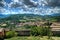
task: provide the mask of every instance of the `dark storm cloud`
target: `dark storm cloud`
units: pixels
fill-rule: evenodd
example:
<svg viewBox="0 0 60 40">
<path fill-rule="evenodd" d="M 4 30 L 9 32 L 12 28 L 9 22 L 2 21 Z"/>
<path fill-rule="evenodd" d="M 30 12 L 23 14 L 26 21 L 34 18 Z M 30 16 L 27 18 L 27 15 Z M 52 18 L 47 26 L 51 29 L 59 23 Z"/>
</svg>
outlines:
<svg viewBox="0 0 60 40">
<path fill-rule="evenodd" d="M 37 7 L 37 4 L 35 4 L 29 0 L 24 0 L 23 3 L 28 6 L 31 7 Z"/>
<path fill-rule="evenodd" d="M 14 2 L 11 4 L 11 8 L 16 8 L 21 7 L 25 5 L 29 7 L 37 7 L 37 3 L 32 2 L 29 0 L 18 0 L 18 2 Z"/>
<path fill-rule="evenodd" d="M 0 0 L 0 7 L 4 7 L 4 5 L 3 0 Z"/>
<path fill-rule="evenodd" d="M 21 6 L 23 6 L 16 2 L 11 4 L 11 8 L 17 8 Z"/>
<path fill-rule="evenodd" d="M 4 0 L 0 0 L 0 2 L 2 1 Z"/>
<path fill-rule="evenodd" d="M 0 0 L 0 13 L 2 13 L 6 10 L 5 9 L 6 4 L 4 0 Z"/>
<path fill-rule="evenodd" d="M 46 1 L 48 4 L 45 5 L 55 7 L 60 7 L 60 0 L 47 0 Z"/>
<path fill-rule="evenodd" d="M 4 7 L 4 4 L 0 2 L 0 7 Z"/>
</svg>

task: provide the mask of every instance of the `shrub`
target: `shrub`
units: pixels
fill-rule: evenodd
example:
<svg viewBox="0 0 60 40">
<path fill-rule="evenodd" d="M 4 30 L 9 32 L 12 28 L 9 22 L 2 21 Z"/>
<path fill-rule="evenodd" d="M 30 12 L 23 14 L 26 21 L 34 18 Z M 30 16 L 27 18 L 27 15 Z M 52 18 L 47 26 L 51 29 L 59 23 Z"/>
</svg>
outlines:
<svg viewBox="0 0 60 40">
<path fill-rule="evenodd" d="M 31 35 L 37 35 L 38 31 L 37 33 L 37 27 L 33 27 L 35 28 L 31 28 Z"/>
<path fill-rule="evenodd" d="M 31 35 L 36 35 L 34 36 L 39 35 L 43 36 L 47 35 L 48 31 L 48 27 L 33 27 L 35 28 L 31 28 Z"/>
<path fill-rule="evenodd" d="M 10 31 L 6 33 L 6 37 L 9 38 L 16 36 L 17 36 L 17 33 L 14 31 Z"/>
</svg>

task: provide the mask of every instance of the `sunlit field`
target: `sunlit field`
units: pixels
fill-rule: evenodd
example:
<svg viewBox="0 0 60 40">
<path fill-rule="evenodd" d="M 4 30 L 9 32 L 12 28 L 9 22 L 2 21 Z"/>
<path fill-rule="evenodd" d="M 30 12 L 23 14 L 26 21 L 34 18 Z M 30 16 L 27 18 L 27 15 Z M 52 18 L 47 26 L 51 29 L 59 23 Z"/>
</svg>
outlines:
<svg viewBox="0 0 60 40">
<path fill-rule="evenodd" d="M 60 40 L 60 37 L 52 37 L 51 39 L 47 39 L 49 38 L 47 36 L 41 37 L 35 36 L 37 37 L 31 36 L 29 37 L 15 37 L 7 39 L 4 40 L 59 40 Z"/>
</svg>

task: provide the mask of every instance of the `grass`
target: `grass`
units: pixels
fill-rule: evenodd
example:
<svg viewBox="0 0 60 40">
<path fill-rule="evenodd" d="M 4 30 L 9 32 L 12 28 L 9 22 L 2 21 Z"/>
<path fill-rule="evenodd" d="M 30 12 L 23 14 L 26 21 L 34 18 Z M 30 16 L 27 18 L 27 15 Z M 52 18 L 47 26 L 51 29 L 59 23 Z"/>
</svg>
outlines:
<svg viewBox="0 0 60 40">
<path fill-rule="evenodd" d="M 52 39 L 48 39 L 48 37 L 46 36 L 42 37 L 36 36 L 37 37 L 32 36 L 28 37 L 24 36 L 26 37 L 13 37 L 9 39 L 4 39 L 7 40 L 60 40 L 60 37 L 52 37 Z"/>
</svg>

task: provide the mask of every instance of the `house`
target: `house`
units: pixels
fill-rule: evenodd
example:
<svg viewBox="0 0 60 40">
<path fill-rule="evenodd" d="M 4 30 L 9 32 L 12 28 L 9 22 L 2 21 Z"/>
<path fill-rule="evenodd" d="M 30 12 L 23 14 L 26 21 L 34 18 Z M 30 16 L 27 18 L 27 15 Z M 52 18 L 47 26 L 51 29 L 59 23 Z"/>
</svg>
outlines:
<svg viewBox="0 0 60 40">
<path fill-rule="evenodd" d="M 7 28 L 0 28 L 0 38 L 4 38 L 6 34 L 6 32 L 11 31 Z"/>
<path fill-rule="evenodd" d="M 51 31 L 52 31 L 54 35 L 56 35 L 60 34 L 60 23 L 56 22 L 55 22 L 49 27 L 51 27 Z"/>
<path fill-rule="evenodd" d="M 18 34 L 18 36 L 30 36 L 30 30 L 15 30 Z"/>
<path fill-rule="evenodd" d="M 52 31 L 60 31 L 60 23 L 54 23 L 50 26 L 52 29 Z"/>
<path fill-rule="evenodd" d="M 4 28 L 0 28 L 0 38 L 3 38 L 4 36 Z"/>
</svg>

